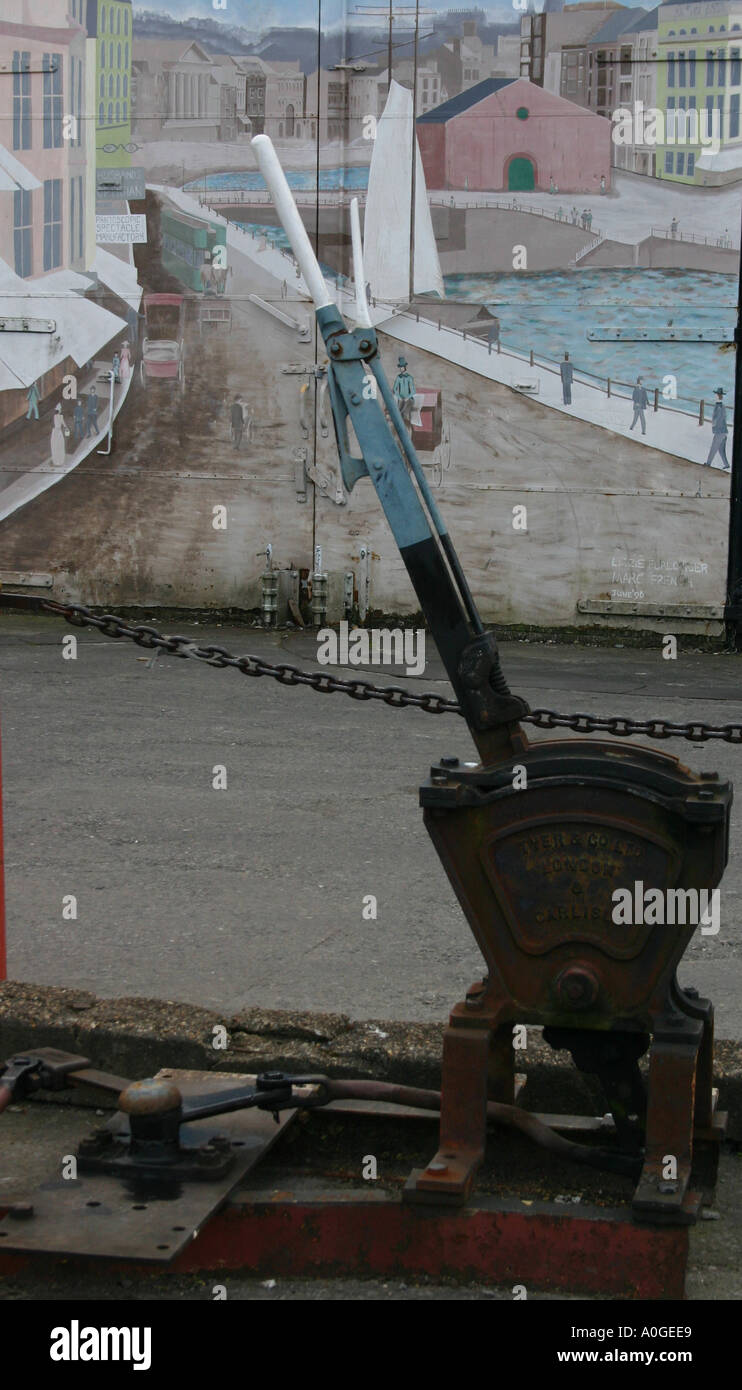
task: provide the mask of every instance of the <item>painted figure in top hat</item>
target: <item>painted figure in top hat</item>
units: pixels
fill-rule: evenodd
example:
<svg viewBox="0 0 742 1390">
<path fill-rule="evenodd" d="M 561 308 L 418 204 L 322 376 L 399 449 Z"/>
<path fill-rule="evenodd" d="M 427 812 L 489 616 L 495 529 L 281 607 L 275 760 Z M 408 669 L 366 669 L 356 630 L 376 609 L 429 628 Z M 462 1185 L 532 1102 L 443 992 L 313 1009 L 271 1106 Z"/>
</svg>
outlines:
<svg viewBox="0 0 742 1390">
<path fill-rule="evenodd" d="M 722 460 L 722 466 L 725 470 L 729 470 L 730 466 L 726 453 L 726 444 L 728 432 L 727 415 L 726 408 L 723 402 L 725 391 L 720 387 L 715 390 L 716 401 L 714 405 L 712 420 L 712 442 L 708 457 L 703 466 L 710 466 L 717 452 Z"/>
<path fill-rule="evenodd" d="M 406 425 L 408 426 L 414 405 L 415 389 L 414 379 L 407 369 L 408 364 L 404 356 L 399 356 L 398 361 L 399 370 L 393 385 L 393 393 Z"/>
</svg>

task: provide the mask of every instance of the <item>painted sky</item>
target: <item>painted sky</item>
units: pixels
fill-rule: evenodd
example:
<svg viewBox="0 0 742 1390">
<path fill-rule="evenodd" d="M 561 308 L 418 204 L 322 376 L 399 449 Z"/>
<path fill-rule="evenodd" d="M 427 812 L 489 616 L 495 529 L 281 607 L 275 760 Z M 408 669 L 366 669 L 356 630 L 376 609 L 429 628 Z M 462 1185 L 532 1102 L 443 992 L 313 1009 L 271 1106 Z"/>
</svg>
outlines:
<svg viewBox="0 0 742 1390">
<path fill-rule="evenodd" d="M 180 19 L 195 17 L 217 19 L 261 32 L 273 25 L 316 25 L 320 0 L 227 0 L 223 8 L 221 0 L 188 0 L 146 0 L 140 5 L 135 1 L 135 8 L 168 15 Z M 343 22 L 362 23 L 355 14 L 356 0 L 321 0 L 323 29 L 330 29 Z M 482 0 L 479 6 L 494 20 L 520 17 L 507 0 L 495 5 Z M 463 7 L 454 0 L 421 0 L 421 10 L 433 10 L 437 13 L 444 13 L 449 9 Z M 395 0 L 395 11 L 409 7 L 409 0 Z M 377 4 L 382 8 L 385 0 L 369 0 L 369 4 Z"/>
</svg>

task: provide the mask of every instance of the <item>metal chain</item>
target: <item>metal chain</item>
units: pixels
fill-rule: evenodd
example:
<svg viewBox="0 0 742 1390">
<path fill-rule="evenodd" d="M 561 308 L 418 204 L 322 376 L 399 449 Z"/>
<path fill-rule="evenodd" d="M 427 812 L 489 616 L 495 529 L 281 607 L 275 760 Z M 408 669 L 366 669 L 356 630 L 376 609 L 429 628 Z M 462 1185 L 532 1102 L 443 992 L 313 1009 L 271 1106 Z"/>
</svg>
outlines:
<svg viewBox="0 0 742 1390">
<path fill-rule="evenodd" d="M 182 658 L 194 658 L 216 668 L 233 667 L 249 677 L 269 676 L 285 686 L 303 685 L 325 694 L 342 693 L 361 701 L 378 700 L 393 708 L 415 707 L 432 714 L 463 714 L 459 704 L 434 693 L 415 694 L 399 686 L 379 686 L 359 678 L 347 680 L 322 672 L 308 672 L 286 663 L 274 664 L 250 655 L 237 657 L 217 645 L 200 646 L 185 636 L 165 636 L 150 626 L 129 624 L 119 616 L 111 614 L 95 615 L 84 605 L 64 603 L 43 599 L 39 607 L 65 617 L 72 625 L 95 628 L 113 639 L 128 638 L 143 648 L 160 650 Z M 621 738 L 639 735 L 658 740 L 676 737 L 699 743 L 713 739 L 742 745 L 742 724 L 710 725 L 702 722 L 676 723 L 663 719 L 634 720 L 620 716 L 604 717 L 581 713 L 565 715 L 539 707 L 520 721 L 544 729 L 566 728 L 582 734 L 603 733 Z"/>
</svg>

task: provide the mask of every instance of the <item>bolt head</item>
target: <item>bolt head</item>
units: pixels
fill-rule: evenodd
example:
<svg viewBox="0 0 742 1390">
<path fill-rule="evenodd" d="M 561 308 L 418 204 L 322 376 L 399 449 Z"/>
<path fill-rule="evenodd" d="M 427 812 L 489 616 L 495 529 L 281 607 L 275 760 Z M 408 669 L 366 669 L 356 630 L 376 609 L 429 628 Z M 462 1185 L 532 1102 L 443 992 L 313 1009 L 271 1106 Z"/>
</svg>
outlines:
<svg viewBox="0 0 742 1390">
<path fill-rule="evenodd" d="M 597 1000 L 599 992 L 599 981 L 589 965 L 575 964 L 562 971 L 558 976 L 555 983 L 557 995 L 562 1006 L 575 1010 L 587 1009 L 593 1006 Z"/>
</svg>

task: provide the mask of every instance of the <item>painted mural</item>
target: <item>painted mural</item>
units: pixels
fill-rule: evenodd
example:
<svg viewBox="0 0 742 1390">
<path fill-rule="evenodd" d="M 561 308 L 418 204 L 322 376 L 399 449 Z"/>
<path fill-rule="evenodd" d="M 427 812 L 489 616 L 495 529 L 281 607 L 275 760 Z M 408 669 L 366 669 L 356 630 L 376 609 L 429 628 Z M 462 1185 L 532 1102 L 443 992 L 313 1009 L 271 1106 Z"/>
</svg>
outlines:
<svg viewBox="0 0 742 1390">
<path fill-rule="evenodd" d="M 637 628 L 719 632 L 724 609 L 742 164 L 742 0 L 702 0 L 646 8 L 599 0 L 450 7 L 441 3 L 356 5 L 337 0 L 148 0 L 5 0 L 0 18 L 4 95 L 0 108 L 0 579 L 88 603 L 242 610 L 316 618 L 318 592 L 329 620 L 376 611 L 413 614 L 417 603 L 369 481 L 343 490 L 327 398 L 326 363 L 306 290 L 249 144 L 259 132 L 272 136 L 333 296 L 351 323 L 357 310 L 348 203 L 358 197 L 364 233 L 364 282 L 389 379 L 485 616 L 507 624 Z"/>
</svg>

